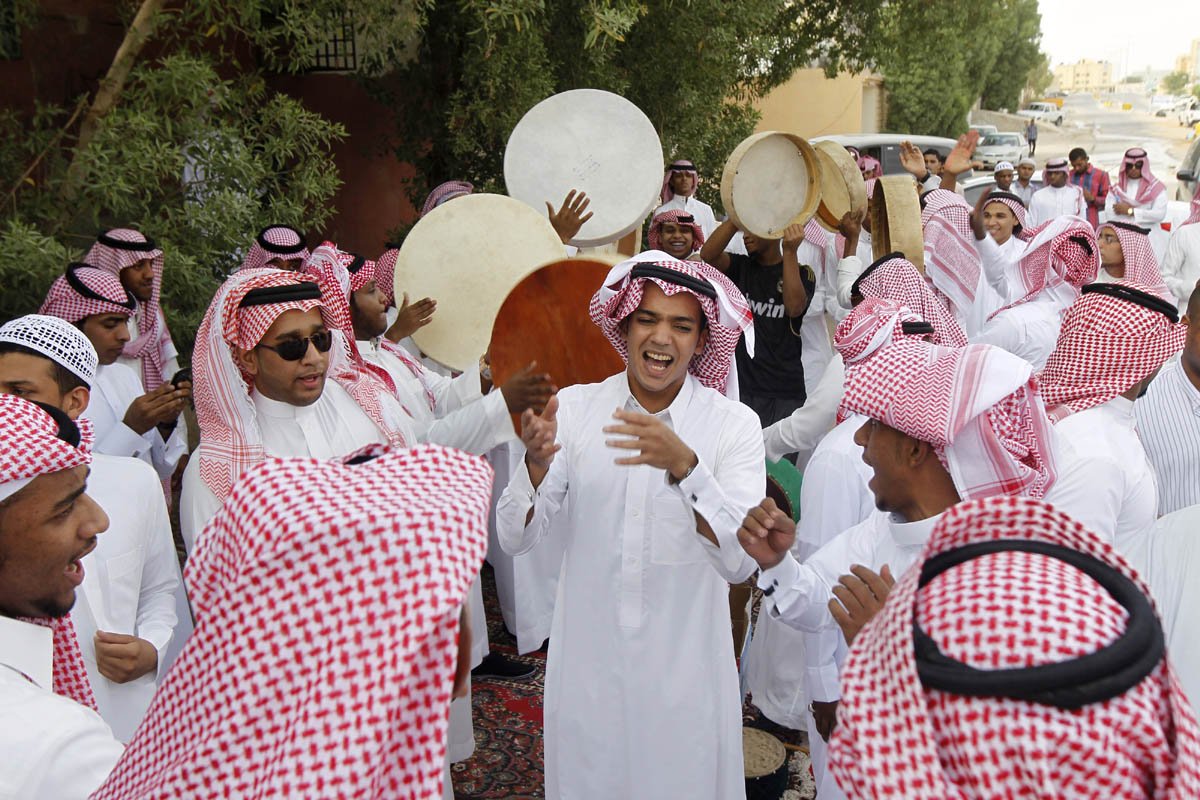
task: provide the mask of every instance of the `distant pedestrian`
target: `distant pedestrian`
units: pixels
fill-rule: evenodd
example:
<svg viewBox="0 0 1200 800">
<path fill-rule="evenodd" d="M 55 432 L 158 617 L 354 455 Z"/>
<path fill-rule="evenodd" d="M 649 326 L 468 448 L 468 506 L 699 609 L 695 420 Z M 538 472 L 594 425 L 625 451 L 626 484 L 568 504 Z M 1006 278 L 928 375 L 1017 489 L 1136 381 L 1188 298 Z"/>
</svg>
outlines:
<svg viewBox="0 0 1200 800">
<path fill-rule="evenodd" d="M 1029 145 L 1029 155 L 1034 157 L 1036 150 L 1036 145 L 1038 134 L 1038 129 L 1036 124 L 1036 120 L 1031 118 L 1025 128 L 1025 136 Z"/>
</svg>

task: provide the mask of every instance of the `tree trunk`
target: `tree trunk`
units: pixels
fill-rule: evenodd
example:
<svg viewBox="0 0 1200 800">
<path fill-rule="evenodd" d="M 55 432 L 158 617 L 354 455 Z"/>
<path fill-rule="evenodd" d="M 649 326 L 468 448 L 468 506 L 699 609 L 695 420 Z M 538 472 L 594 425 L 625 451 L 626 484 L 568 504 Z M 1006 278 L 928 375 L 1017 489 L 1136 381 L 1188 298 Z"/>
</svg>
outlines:
<svg viewBox="0 0 1200 800">
<path fill-rule="evenodd" d="M 129 74 L 135 61 L 152 34 L 159 14 L 167 0 L 143 0 L 104 78 L 100 80 L 98 90 L 82 122 L 67 171 L 62 191 L 64 216 L 69 217 L 72 202 L 77 196 L 82 178 L 80 156 L 86 151 L 102 120 L 111 111 L 122 92 Z"/>
</svg>

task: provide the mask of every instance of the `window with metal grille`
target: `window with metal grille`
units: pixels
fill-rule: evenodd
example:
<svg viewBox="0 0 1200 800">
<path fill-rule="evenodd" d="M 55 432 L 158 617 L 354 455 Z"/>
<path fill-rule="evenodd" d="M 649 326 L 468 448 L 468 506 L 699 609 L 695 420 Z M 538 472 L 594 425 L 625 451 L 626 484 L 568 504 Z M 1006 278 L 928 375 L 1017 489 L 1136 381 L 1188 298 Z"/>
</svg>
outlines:
<svg viewBox="0 0 1200 800">
<path fill-rule="evenodd" d="M 21 58 L 21 32 L 17 23 L 16 6 L 16 0 L 0 0 L 0 59 L 7 60 L 15 60 Z"/>
<path fill-rule="evenodd" d="M 338 21 L 331 26 L 331 35 L 323 44 L 318 45 L 310 71 L 325 71 L 348 72 L 357 70 L 357 56 L 353 22 L 349 14 L 343 14 Z"/>
</svg>

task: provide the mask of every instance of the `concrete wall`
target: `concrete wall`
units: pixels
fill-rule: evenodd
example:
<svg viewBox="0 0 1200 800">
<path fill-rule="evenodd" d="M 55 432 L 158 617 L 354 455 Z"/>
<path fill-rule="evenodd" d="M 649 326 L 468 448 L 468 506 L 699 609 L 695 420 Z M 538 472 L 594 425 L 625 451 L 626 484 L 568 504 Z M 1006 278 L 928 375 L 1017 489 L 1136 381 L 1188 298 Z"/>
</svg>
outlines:
<svg viewBox="0 0 1200 800">
<path fill-rule="evenodd" d="M 821 135 L 877 132 L 883 125 L 884 92 L 879 77 L 842 73 L 829 80 L 821 69 L 809 68 L 797 71 L 788 82 L 774 90 L 755 104 L 763 116 L 757 130 L 784 130 L 809 138 Z"/>
</svg>

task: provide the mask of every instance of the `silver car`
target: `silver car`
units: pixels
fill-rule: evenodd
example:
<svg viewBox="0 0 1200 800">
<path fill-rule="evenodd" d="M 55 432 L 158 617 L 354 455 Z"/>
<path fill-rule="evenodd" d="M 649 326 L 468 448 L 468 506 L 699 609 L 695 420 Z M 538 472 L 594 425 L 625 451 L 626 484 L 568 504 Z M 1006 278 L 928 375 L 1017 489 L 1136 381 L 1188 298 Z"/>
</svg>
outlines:
<svg viewBox="0 0 1200 800">
<path fill-rule="evenodd" d="M 1000 132 L 983 137 L 974 154 L 975 159 L 979 161 L 988 169 L 994 169 L 997 163 L 1005 161 L 1015 164 L 1028 153 L 1028 145 L 1022 133 L 1016 132 Z"/>
</svg>

